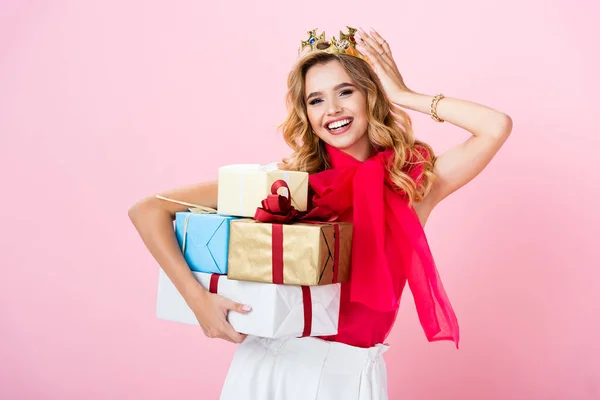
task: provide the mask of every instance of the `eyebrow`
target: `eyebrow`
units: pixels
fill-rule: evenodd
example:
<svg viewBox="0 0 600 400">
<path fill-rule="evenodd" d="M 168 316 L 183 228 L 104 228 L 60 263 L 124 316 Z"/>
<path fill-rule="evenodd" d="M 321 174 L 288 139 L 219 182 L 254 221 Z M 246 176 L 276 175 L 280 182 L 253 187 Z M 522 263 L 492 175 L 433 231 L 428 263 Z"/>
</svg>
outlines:
<svg viewBox="0 0 600 400">
<path fill-rule="evenodd" d="M 333 88 L 334 91 L 347 87 L 356 87 L 352 84 L 347 82 L 344 82 L 337 85 Z M 307 96 L 306 101 L 310 100 L 313 97 L 317 96 L 322 95 L 322 92 L 312 92 Z"/>
</svg>

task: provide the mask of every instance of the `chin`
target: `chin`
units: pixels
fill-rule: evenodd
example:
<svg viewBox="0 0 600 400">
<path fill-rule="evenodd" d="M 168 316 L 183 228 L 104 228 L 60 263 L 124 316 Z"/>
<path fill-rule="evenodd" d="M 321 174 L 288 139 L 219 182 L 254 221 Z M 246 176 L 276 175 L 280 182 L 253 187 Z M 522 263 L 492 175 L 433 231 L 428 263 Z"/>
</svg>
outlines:
<svg viewBox="0 0 600 400">
<path fill-rule="evenodd" d="M 354 147 L 356 143 L 356 141 L 341 140 L 336 140 L 334 139 L 329 142 L 330 145 L 338 149 L 342 150 L 346 150 Z"/>
<path fill-rule="evenodd" d="M 347 149 L 353 147 L 363 139 L 362 135 L 360 136 L 356 135 L 351 132 L 346 133 L 341 135 L 333 135 L 328 133 L 326 142 L 330 145 L 339 149 Z"/>
</svg>

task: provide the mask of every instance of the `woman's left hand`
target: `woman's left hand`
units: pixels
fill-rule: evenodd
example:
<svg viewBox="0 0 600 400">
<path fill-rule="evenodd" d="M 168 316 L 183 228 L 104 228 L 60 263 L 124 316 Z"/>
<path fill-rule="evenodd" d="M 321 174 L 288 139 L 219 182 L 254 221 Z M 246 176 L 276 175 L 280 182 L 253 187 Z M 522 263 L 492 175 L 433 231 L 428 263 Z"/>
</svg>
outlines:
<svg viewBox="0 0 600 400">
<path fill-rule="evenodd" d="M 412 91 L 406 86 L 392 55 L 391 50 L 388 44 L 378 33 L 373 30 L 368 34 L 361 28 L 355 36 L 358 40 L 356 47 L 363 54 L 367 56 L 370 64 L 378 76 L 383 86 L 388 98 L 392 99 L 401 94 Z"/>
</svg>

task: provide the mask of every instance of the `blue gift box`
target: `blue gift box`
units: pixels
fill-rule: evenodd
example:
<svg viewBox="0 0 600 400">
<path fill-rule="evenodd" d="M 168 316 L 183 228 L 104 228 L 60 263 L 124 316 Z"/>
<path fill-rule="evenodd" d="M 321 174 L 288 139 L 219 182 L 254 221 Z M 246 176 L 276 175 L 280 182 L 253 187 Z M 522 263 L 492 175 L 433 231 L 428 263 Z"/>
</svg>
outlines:
<svg viewBox="0 0 600 400">
<path fill-rule="evenodd" d="M 191 270 L 199 272 L 223 274 L 226 274 L 228 269 L 229 223 L 231 220 L 240 218 L 215 214 L 201 214 L 189 212 L 176 212 L 175 231 L 176 237 L 185 259 Z"/>
</svg>

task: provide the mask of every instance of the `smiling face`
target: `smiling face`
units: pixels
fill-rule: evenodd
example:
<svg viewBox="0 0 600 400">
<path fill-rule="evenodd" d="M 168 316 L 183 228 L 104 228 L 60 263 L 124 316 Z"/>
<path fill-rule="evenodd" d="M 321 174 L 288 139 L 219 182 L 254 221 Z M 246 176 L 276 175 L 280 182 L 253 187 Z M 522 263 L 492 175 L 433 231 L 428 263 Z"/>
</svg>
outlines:
<svg viewBox="0 0 600 400">
<path fill-rule="evenodd" d="M 333 60 L 325 63 L 313 65 L 306 73 L 305 79 L 306 107 L 309 121 L 313 130 L 318 137 L 326 143 L 340 149 L 358 159 L 363 161 L 370 156 L 371 146 L 367 134 L 368 122 L 366 94 L 357 88 L 349 75 L 339 61 Z"/>
</svg>

